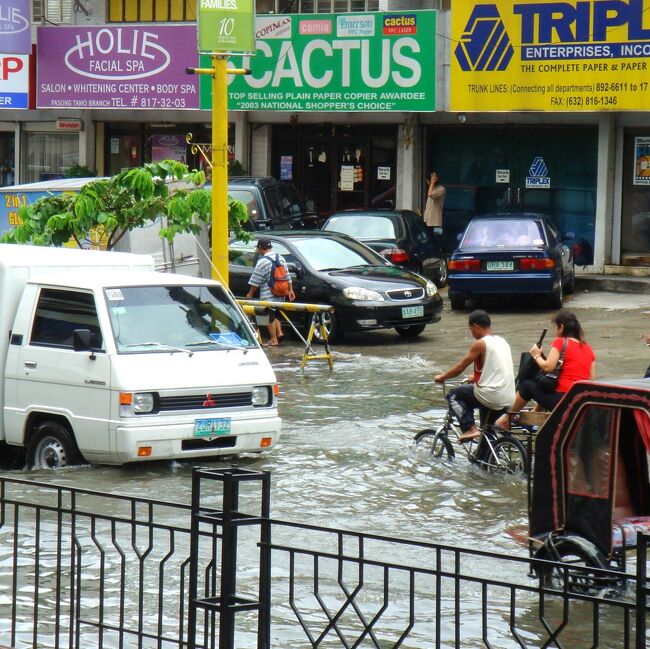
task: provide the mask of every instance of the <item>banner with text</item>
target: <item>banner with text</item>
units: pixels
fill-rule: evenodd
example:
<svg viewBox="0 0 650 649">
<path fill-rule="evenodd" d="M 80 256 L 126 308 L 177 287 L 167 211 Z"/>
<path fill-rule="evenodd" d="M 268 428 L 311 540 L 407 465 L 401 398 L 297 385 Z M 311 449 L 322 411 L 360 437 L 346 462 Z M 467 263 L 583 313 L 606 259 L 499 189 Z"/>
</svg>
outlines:
<svg viewBox="0 0 650 649">
<path fill-rule="evenodd" d="M 244 53 L 253 52 L 255 48 L 254 27 L 254 19 L 255 13 L 253 0 L 198 0 L 198 51 L 204 53 L 232 52 Z"/>
<path fill-rule="evenodd" d="M 31 39 L 31 4 L 30 0 L 0 0 L 0 53 L 7 54 L 17 54 L 30 55 L 32 46 Z"/>
<path fill-rule="evenodd" d="M 599 0 L 539 0 L 532 2 L 521 0 L 501 0 L 490 2 L 455 3 L 452 14 L 451 81 L 450 110 L 455 111 L 499 111 L 522 110 L 559 111 L 650 110 L 650 84 L 648 63 L 650 59 L 650 0 L 633 0 L 610 2 Z"/>
<path fill-rule="evenodd" d="M 199 83 L 197 77 L 186 75 L 185 68 L 196 66 L 198 56 L 194 48 L 186 46 L 196 40 L 196 25 L 128 25 L 122 24 L 91 27 L 39 27 L 37 55 L 37 108 L 172 109 L 195 109 L 199 107 Z"/>
<path fill-rule="evenodd" d="M 243 76 L 229 75 L 228 106 L 230 110 L 327 111 L 413 111 L 428 112 L 435 111 L 436 51 L 436 11 L 408 11 L 379 13 L 257 16 L 255 28 L 257 51 L 254 57 L 242 57 L 241 67 L 250 68 L 253 74 Z M 201 79 L 201 108 L 211 108 L 210 78 Z M 209 65 L 207 58 L 202 57 L 202 66 Z"/>
</svg>

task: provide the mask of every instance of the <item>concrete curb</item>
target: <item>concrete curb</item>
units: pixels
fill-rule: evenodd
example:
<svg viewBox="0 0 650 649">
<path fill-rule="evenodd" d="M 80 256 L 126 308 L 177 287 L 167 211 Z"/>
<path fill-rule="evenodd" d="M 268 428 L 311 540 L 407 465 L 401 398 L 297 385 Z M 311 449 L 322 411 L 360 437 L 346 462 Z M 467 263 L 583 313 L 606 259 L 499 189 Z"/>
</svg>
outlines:
<svg viewBox="0 0 650 649">
<path fill-rule="evenodd" d="M 631 293 L 650 293 L 650 277 L 638 277 L 615 275 L 576 275 L 575 287 L 577 291 L 601 291 Z"/>
</svg>

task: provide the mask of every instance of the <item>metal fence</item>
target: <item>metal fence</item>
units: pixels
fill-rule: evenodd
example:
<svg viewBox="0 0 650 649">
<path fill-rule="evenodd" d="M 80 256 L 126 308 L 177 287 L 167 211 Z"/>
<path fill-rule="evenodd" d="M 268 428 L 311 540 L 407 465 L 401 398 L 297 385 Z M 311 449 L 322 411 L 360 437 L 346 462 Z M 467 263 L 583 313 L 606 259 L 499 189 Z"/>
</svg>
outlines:
<svg viewBox="0 0 650 649">
<path fill-rule="evenodd" d="M 69 648 L 184 647 L 254 648 L 373 647 L 436 648 L 529 647 L 638 649 L 647 645 L 646 538 L 636 554 L 636 574 L 622 580 L 620 572 L 589 570 L 590 587 L 573 592 L 567 572 L 581 571 L 561 564 L 561 586 L 541 584 L 533 568 L 554 565 L 519 557 L 270 519 L 270 475 L 236 468 L 222 470 L 194 469 L 191 504 L 185 505 L 133 497 L 112 495 L 12 478 L 0 478 L 0 646 Z"/>
</svg>

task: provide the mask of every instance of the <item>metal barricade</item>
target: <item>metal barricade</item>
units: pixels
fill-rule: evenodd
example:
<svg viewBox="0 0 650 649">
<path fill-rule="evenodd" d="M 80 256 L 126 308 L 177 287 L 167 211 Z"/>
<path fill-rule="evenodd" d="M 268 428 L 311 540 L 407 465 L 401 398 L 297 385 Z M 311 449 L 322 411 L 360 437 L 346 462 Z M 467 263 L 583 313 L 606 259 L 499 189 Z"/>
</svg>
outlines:
<svg viewBox="0 0 650 649">
<path fill-rule="evenodd" d="M 268 309 L 274 309 L 280 314 L 305 345 L 301 363 L 302 370 L 308 361 L 315 360 L 327 360 L 330 369 L 333 369 L 333 363 L 329 345 L 327 331 L 320 317 L 321 313 L 334 311 L 334 307 L 330 305 L 300 303 L 294 302 L 282 302 L 259 300 L 236 299 L 238 303 L 247 315 L 257 317 Z M 311 314 L 310 324 L 306 340 L 301 333 L 289 318 L 286 312 L 305 312 Z M 313 338 L 317 328 L 324 347 L 324 353 L 319 354 L 314 352 L 312 345 Z"/>
</svg>

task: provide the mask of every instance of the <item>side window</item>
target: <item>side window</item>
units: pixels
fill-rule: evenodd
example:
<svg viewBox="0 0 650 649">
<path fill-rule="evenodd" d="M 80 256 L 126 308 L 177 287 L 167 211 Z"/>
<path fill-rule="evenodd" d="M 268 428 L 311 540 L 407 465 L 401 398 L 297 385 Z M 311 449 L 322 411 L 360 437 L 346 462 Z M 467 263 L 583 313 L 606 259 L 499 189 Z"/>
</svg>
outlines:
<svg viewBox="0 0 650 649">
<path fill-rule="evenodd" d="M 246 205 L 250 218 L 257 221 L 260 217 L 259 205 L 254 195 L 250 190 L 234 189 L 229 189 L 228 193 L 231 198 L 241 201 Z"/>
<path fill-rule="evenodd" d="M 414 237 L 415 241 L 422 243 L 426 243 L 429 239 L 429 232 L 421 219 L 414 219 L 409 221 L 409 224 Z"/>
<path fill-rule="evenodd" d="M 547 238 L 550 245 L 554 245 L 561 240 L 560 234 L 556 230 L 551 224 L 547 222 L 546 224 Z"/>
<path fill-rule="evenodd" d="M 31 345 L 73 348 L 73 333 L 75 329 L 89 329 L 91 333 L 91 342 L 93 347 L 101 348 L 103 343 L 93 294 L 68 290 L 63 290 L 42 288 L 40 292 L 35 314 L 30 340 Z"/>
<path fill-rule="evenodd" d="M 256 262 L 255 247 L 255 242 L 253 241 L 247 243 L 239 242 L 231 243 L 229 247 L 229 263 L 235 266 L 253 268 Z"/>
<path fill-rule="evenodd" d="M 567 457 L 567 489 L 569 493 L 596 498 L 608 498 L 610 489 L 609 471 L 611 466 L 612 440 L 615 409 L 610 407 L 596 406 L 587 406 L 581 416 L 571 440 Z"/>
</svg>

